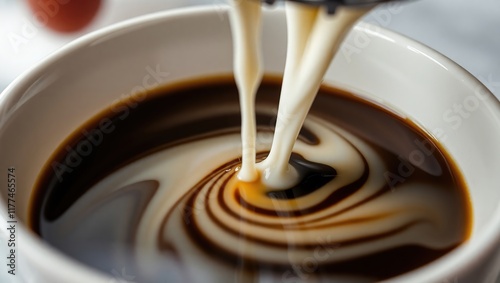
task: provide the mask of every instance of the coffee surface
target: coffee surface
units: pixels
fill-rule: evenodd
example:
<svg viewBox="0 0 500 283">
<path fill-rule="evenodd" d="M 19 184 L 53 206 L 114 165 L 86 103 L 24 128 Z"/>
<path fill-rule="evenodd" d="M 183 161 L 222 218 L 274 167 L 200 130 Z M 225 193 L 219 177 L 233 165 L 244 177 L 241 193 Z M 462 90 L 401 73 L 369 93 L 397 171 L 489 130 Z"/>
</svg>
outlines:
<svg viewBox="0 0 500 283">
<path fill-rule="evenodd" d="M 266 282 L 371 282 L 392 277 L 422 266 L 440 257 L 464 242 L 470 234 L 471 214 L 466 188 L 459 171 L 450 158 L 435 141 L 413 123 L 373 103 L 343 91 L 322 86 L 296 142 L 290 162 L 298 175 L 300 182 L 284 189 L 267 188 L 260 183 L 241 182 L 236 176 L 241 165 L 240 115 L 237 89 L 231 77 L 189 82 L 154 91 L 140 104 L 124 102 L 105 111 L 80 128 L 58 149 L 40 177 L 32 204 L 31 227 L 46 241 L 66 254 L 113 276 L 125 270 L 137 282 Z M 257 161 L 265 160 L 272 142 L 280 90 L 280 80 L 266 78 L 259 89 L 256 101 L 257 135 L 256 139 Z"/>
</svg>

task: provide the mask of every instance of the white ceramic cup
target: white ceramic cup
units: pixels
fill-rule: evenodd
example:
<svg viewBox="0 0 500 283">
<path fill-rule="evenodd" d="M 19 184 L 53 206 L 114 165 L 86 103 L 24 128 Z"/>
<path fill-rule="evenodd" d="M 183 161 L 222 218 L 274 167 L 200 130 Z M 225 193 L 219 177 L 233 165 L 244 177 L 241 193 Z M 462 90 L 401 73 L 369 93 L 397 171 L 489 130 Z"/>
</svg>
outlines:
<svg viewBox="0 0 500 283">
<path fill-rule="evenodd" d="M 139 18 L 93 33 L 70 44 L 13 82 L 0 97 L 0 184 L 3 189 L 7 183 L 7 168 L 16 168 L 16 272 L 29 282 L 78 282 L 87 283 L 112 282 L 113 278 L 88 268 L 47 245 L 25 226 L 33 185 L 44 164 L 65 138 L 84 122 L 113 103 L 144 89 L 185 79 L 232 72 L 232 43 L 227 11 L 219 6 L 168 11 Z M 374 26 L 359 24 L 347 38 L 326 76 L 325 83 L 335 85 L 379 102 L 408 117 L 426 129 L 441 142 L 458 164 L 470 189 L 474 218 L 472 238 L 467 243 L 432 263 L 409 273 L 389 280 L 395 282 L 496 282 L 500 265 L 498 247 L 500 243 L 500 175 L 498 171 L 500 164 L 500 105 L 495 97 L 471 75 L 442 55 L 414 41 Z M 266 73 L 281 74 L 284 66 L 286 38 L 284 15 L 279 10 L 265 13 L 263 46 Z M 1 189 L 0 213 L 7 219 L 7 190 Z"/>
</svg>

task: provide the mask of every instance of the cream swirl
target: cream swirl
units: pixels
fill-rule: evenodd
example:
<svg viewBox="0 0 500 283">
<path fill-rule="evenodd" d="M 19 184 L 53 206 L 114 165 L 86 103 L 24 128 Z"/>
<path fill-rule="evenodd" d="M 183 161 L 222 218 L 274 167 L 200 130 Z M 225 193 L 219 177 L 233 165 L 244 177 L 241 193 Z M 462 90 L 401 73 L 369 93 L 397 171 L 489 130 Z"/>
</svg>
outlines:
<svg viewBox="0 0 500 283">
<path fill-rule="evenodd" d="M 131 113 L 130 118 L 121 121 L 111 112 L 103 116 L 115 120 L 116 130 L 108 135 L 80 165 L 61 177 L 54 170 L 53 164 L 64 166 L 72 154 L 66 150 L 84 140 L 87 136 L 78 134 L 56 154 L 40 184 L 46 191 L 34 211 L 38 221 L 33 228 L 50 243 L 70 255 L 106 272 L 126 266 L 144 283 L 175 275 L 169 282 L 229 282 L 237 274 L 240 282 L 256 277 L 271 276 L 272 280 L 303 281 L 313 277 L 319 280 L 347 282 L 351 279 L 372 281 L 388 278 L 416 268 L 441 256 L 467 239 L 470 219 L 465 192 L 459 176 L 445 154 L 418 128 L 375 105 L 336 90 L 322 89 L 293 149 L 291 163 L 299 174 L 300 183 L 279 191 L 259 184 L 242 182 L 236 177 L 241 165 L 241 146 L 236 89 L 230 82 L 217 84 L 183 87 L 169 95 L 152 97 Z M 257 149 L 261 160 L 266 158 L 271 146 L 271 134 L 279 85 L 266 82 L 257 101 Z M 158 114 L 166 105 L 175 105 L 170 112 Z M 129 138 L 132 133 L 142 133 L 143 139 Z M 200 101 L 193 100 L 201 91 L 205 93 Z"/>
<path fill-rule="evenodd" d="M 335 178 L 317 190 L 300 197 L 288 199 L 278 199 L 270 196 L 269 190 L 257 183 L 242 183 L 235 177 L 241 163 L 236 159 L 221 166 L 202 180 L 187 193 L 178 204 L 169 211 L 160 234 L 160 244 L 175 242 L 179 234 L 169 235 L 167 226 L 171 218 L 182 218 L 187 236 L 202 249 L 218 250 L 217 254 L 229 263 L 244 258 L 246 263 L 252 265 L 288 266 L 301 263 L 305 258 L 312 256 L 318 247 L 335 248 L 335 252 L 322 260 L 321 265 L 327 265 L 360 257 L 407 245 L 417 245 L 435 249 L 447 249 L 451 243 L 460 239 L 453 239 L 454 223 L 447 221 L 454 215 L 440 204 L 446 196 L 439 194 L 437 188 L 424 184 L 413 184 L 393 192 L 383 176 L 387 169 L 379 155 L 364 142 L 339 128 L 317 119 L 308 123 L 307 128 L 319 136 L 320 143 L 313 146 L 299 141 L 294 152 L 300 152 L 307 159 L 331 166 L 337 173 Z M 176 246 L 171 243 L 166 246 Z"/>
</svg>

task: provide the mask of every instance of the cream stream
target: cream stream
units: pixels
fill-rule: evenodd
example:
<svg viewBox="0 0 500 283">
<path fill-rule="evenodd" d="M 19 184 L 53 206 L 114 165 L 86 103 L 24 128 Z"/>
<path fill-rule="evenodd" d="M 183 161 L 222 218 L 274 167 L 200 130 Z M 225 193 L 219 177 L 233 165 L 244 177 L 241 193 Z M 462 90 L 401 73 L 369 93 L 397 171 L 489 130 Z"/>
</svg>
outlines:
<svg viewBox="0 0 500 283">
<path fill-rule="evenodd" d="M 255 166 L 256 158 L 255 144 L 256 140 L 255 101 L 255 96 L 263 75 L 262 62 L 262 58 L 260 46 L 261 26 L 261 8 L 260 1 L 236 0 L 233 10 L 230 14 L 234 48 L 234 74 L 239 93 L 241 114 L 242 122 L 241 126 L 242 146 L 242 165 L 238 177 L 243 181 L 251 182 L 255 180 L 258 176 Z"/>
<path fill-rule="evenodd" d="M 255 165 L 255 126 L 254 103 L 255 94 L 262 76 L 259 29 L 261 18 L 259 1 L 249 0 L 235 0 L 231 13 L 231 23 L 234 40 L 234 72 L 239 91 L 242 116 L 242 167 L 238 175 L 239 179 L 246 182 L 255 181 L 258 177 L 257 171 L 261 172 L 261 181 L 270 188 L 286 188 L 292 186 L 300 180 L 296 171 L 288 164 L 295 142 L 312 103 L 321 84 L 323 77 L 343 39 L 345 35 L 357 20 L 369 11 L 371 7 L 353 8 L 339 7 L 334 15 L 329 15 L 323 7 L 314 7 L 291 2 L 286 2 L 286 7 L 288 31 L 288 42 L 286 63 L 276 126 L 271 150 L 269 156 L 261 163 Z"/>
</svg>

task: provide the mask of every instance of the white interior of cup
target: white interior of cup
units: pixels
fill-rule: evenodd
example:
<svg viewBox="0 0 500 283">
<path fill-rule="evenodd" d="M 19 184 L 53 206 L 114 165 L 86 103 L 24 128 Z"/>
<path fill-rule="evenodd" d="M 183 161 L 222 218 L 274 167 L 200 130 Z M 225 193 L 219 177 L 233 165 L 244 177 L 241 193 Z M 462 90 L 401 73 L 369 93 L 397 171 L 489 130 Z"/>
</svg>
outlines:
<svg viewBox="0 0 500 283">
<path fill-rule="evenodd" d="M 144 88 L 190 78 L 232 73 L 232 45 L 228 19 L 225 11 L 210 7 L 171 11 L 148 16 L 109 28 L 74 42 L 16 81 L 0 96 L 0 168 L 16 167 L 18 176 L 16 201 L 18 220 L 26 221 L 32 189 L 41 169 L 54 151 L 77 127 L 110 105 Z M 361 24 L 357 26 L 345 42 L 344 47 L 335 59 L 326 77 L 326 83 L 336 85 L 385 104 L 419 124 L 439 139 L 458 164 L 469 187 L 474 213 L 473 238 L 468 244 L 433 264 L 402 278 L 407 282 L 427 282 L 426 279 L 445 277 L 468 265 L 468 261 L 481 257 L 500 235 L 499 189 L 500 175 L 496 171 L 500 162 L 500 152 L 496 149 L 500 141 L 500 106 L 497 100 L 477 81 L 458 66 L 439 54 L 413 41 L 373 26 Z M 106 279 L 45 246 L 25 228 L 19 231 L 24 240 L 24 250 L 40 249 L 40 253 L 26 255 L 26 260 L 37 266 L 45 276 L 55 282 L 96 282 Z M 283 12 L 266 12 L 263 45 L 267 73 L 278 74 L 283 71 L 286 42 L 286 30 Z M 455 105 L 461 105 L 467 115 L 454 112 Z M 1 211 L 6 211 L 5 197 L 2 193 Z M 5 184 L 5 174 L 1 174 L 0 183 Z"/>
</svg>

